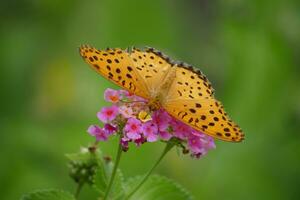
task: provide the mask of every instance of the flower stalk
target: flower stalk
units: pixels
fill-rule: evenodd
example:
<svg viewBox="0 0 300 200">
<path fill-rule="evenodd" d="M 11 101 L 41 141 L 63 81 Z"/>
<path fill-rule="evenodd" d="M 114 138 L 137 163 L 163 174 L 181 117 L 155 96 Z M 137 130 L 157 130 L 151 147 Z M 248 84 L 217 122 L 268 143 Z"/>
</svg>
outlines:
<svg viewBox="0 0 300 200">
<path fill-rule="evenodd" d="M 175 143 L 172 141 L 168 141 L 170 142 L 167 142 L 166 146 L 163 151 L 159 158 L 158 159 L 152 167 L 144 177 L 140 183 L 125 197 L 125 200 L 127 200 L 134 195 L 137 190 L 144 184 L 152 173 L 156 168 L 161 161 L 170 150 L 174 147 Z"/>
<path fill-rule="evenodd" d="M 103 200 L 106 200 L 108 197 L 113 184 L 115 178 L 116 172 L 118 168 L 119 163 L 121 158 L 122 153 L 123 149 L 122 151 L 122 146 L 121 142 L 122 134 L 120 134 L 120 139 L 119 141 L 117 154 L 116 159 L 114 165 L 114 166 L 111 177 L 110 178 L 109 183 L 104 196 Z"/>
<path fill-rule="evenodd" d="M 78 199 L 79 195 L 84 184 L 84 182 L 79 182 L 81 183 L 78 183 L 75 193 L 74 197 L 75 195 L 75 199 Z"/>
</svg>

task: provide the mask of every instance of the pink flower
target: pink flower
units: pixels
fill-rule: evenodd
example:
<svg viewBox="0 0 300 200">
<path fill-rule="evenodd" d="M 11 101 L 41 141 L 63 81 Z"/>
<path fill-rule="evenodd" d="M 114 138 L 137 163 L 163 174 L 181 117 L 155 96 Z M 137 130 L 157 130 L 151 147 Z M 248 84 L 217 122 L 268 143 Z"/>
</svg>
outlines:
<svg viewBox="0 0 300 200">
<path fill-rule="evenodd" d="M 149 121 L 147 122 L 142 125 L 143 133 L 146 138 L 148 142 L 154 142 L 158 140 L 158 129 L 157 125 L 152 122 L 153 121 Z"/>
<path fill-rule="evenodd" d="M 159 131 L 159 133 L 158 133 L 161 139 L 165 141 L 167 141 L 171 139 L 172 138 L 172 134 L 171 134 L 167 131 Z"/>
<path fill-rule="evenodd" d="M 115 103 L 119 102 L 120 98 L 120 94 L 119 91 L 108 88 L 108 89 L 105 90 L 104 95 L 104 99 L 109 102 Z"/>
<path fill-rule="evenodd" d="M 185 124 L 177 120 L 173 120 L 175 121 L 172 121 L 173 132 L 174 136 L 175 136 L 180 139 L 186 139 L 186 137 L 193 129 Z"/>
<path fill-rule="evenodd" d="M 119 90 L 120 95 L 122 95 L 122 97 L 126 97 L 124 98 L 132 96 L 133 94 L 126 90 Z"/>
<path fill-rule="evenodd" d="M 125 153 L 129 148 L 129 140 L 128 139 L 123 137 L 123 139 L 122 137 L 120 142 L 122 146 L 122 149 Z"/>
<path fill-rule="evenodd" d="M 107 123 L 107 124 L 104 125 L 104 129 L 108 135 L 114 134 L 117 130 L 117 128 L 116 127 L 112 125 Z"/>
<path fill-rule="evenodd" d="M 204 134 L 200 132 L 198 132 L 199 136 L 198 136 L 194 134 L 190 134 L 188 139 L 188 143 L 187 143 L 189 148 L 192 152 L 192 156 L 198 158 L 202 155 L 204 155 L 206 154 L 208 150 L 215 148 L 215 146 L 213 138 Z"/>
<path fill-rule="evenodd" d="M 202 136 L 200 136 L 202 142 L 205 149 L 209 150 L 211 149 L 215 149 L 216 147 L 216 145 L 215 145 L 213 137 L 207 135 L 202 133 Z"/>
<path fill-rule="evenodd" d="M 139 102 L 145 102 L 143 103 L 147 102 L 147 100 L 141 97 L 134 95 L 130 97 L 133 99 L 131 100 Z"/>
<path fill-rule="evenodd" d="M 155 111 L 152 116 L 153 122 L 155 122 L 158 128 L 158 133 L 161 139 L 167 141 L 173 136 L 168 131 L 170 124 L 171 120 L 172 122 L 172 117 L 165 111 L 161 109 L 156 111 Z"/>
<path fill-rule="evenodd" d="M 136 145 L 138 147 L 147 141 L 145 139 L 144 137 L 140 137 L 140 138 L 134 140 L 134 142 Z"/>
<path fill-rule="evenodd" d="M 194 129 L 191 131 L 191 133 L 192 135 L 200 137 L 204 135 L 206 135 L 201 132 Z"/>
<path fill-rule="evenodd" d="M 114 105 L 115 106 L 107 107 L 103 107 L 100 112 L 97 113 L 97 118 L 98 116 L 99 120 L 105 123 L 107 123 L 115 119 L 118 114 L 118 107 Z"/>
<path fill-rule="evenodd" d="M 207 146 L 207 148 L 211 149 L 215 149 L 216 147 L 214 140 L 214 138 L 209 136 L 208 135 L 209 139 L 206 141 L 208 141 Z"/>
<path fill-rule="evenodd" d="M 108 136 L 104 130 L 99 127 L 95 125 L 91 125 L 88 129 L 87 131 L 90 135 L 95 136 L 97 141 L 106 141 L 108 138 Z"/>
<path fill-rule="evenodd" d="M 134 117 L 132 108 L 124 105 L 122 106 L 120 106 L 119 109 L 119 113 L 125 118 L 130 118 Z"/>
<path fill-rule="evenodd" d="M 146 99 L 137 96 L 125 90 L 119 90 L 107 89 L 104 94 L 104 97 L 106 101 L 113 103 L 113 105 L 109 107 L 104 107 L 97 113 L 97 117 L 104 123 L 103 129 L 95 125 L 90 126 L 87 131 L 91 135 L 95 137 L 97 141 L 106 141 L 110 135 L 116 134 L 116 133 L 122 137 L 120 143 L 122 146 L 123 151 L 127 151 L 129 147 L 129 143 L 135 143 L 136 146 L 139 146 L 146 142 L 153 142 L 161 140 L 168 141 L 173 138 L 180 148 L 181 146 L 185 154 L 189 153 L 193 157 L 198 158 L 207 153 L 211 149 L 215 148 L 215 144 L 213 138 L 197 130 L 174 118 L 163 109 L 157 110 L 153 112 L 149 112 L 150 109 Z"/>
<path fill-rule="evenodd" d="M 188 138 L 188 142 L 187 143 L 189 148 L 192 152 L 193 153 L 197 154 L 198 153 L 202 153 L 204 150 L 202 146 L 202 141 L 201 143 L 200 137 L 199 137 L 192 135 Z"/>
<path fill-rule="evenodd" d="M 157 124 L 159 131 L 166 131 L 166 130 L 169 126 L 169 124 L 172 120 L 171 116 L 165 111 L 161 109 L 162 110 L 158 110 L 154 112 L 152 117 L 153 121 Z"/>
<path fill-rule="evenodd" d="M 141 121 L 140 121 L 137 119 L 133 118 L 129 118 L 124 128 L 124 130 L 126 134 L 126 136 L 130 139 L 131 139 L 135 140 L 140 138 L 141 136 L 142 129 L 142 125 Z"/>
</svg>

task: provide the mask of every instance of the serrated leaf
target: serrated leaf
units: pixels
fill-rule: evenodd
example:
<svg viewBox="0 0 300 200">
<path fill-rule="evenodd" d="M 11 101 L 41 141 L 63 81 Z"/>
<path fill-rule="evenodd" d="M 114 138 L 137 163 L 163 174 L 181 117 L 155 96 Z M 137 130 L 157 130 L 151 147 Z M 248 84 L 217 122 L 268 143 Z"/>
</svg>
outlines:
<svg viewBox="0 0 300 200">
<path fill-rule="evenodd" d="M 180 185 L 172 180 L 169 179 L 165 177 L 157 175 L 152 175 L 154 176 L 150 176 L 148 180 L 140 187 L 130 199 L 131 200 L 164 200 L 168 199 L 177 200 L 191 200 L 193 199 L 191 195 Z M 129 179 L 125 184 L 125 190 L 127 194 L 133 190 L 142 180 L 143 177 L 140 176 Z"/>
<path fill-rule="evenodd" d="M 21 199 L 22 200 L 75 200 L 75 197 L 69 193 L 61 190 L 50 189 L 48 190 L 41 190 L 33 192 L 23 196 Z"/>
<path fill-rule="evenodd" d="M 102 197 L 103 197 L 106 191 L 112 172 L 114 164 L 110 161 L 105 161 L 103 159 L 94 177 L 94 187 L 99 193 L 101 198 Z M 124 196 L 123 177 L 122 173 L 118 168 L 117 170 L 112 188 L 110 192 L 110 198 L 115 200 L 120 199 Z"/>
</svg>

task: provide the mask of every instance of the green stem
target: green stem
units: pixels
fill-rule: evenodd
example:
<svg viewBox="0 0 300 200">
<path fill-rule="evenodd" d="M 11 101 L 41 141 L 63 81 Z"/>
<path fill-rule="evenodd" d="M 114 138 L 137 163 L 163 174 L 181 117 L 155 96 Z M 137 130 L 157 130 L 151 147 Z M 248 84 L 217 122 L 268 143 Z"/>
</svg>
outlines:
<svg viewBox="0 0 300 200">
<path fill-rule="evenodd" d="M 136 191 L 143 185 L 152 173 L 154 170 L 158 165 L 164 157 L 172 148 L 175 144 L 172 142 L 168 142 L 164 150 L 159 158 L 150 170 L 145 176 L 141 182 L 129 193 L 125 199 L 126 200 L 127 200 L 132 196 L 133 196 Z"/>
<path fill-rule="evenodd" d="M 80 192 L 84 184 L 85 183 L 82 182 L 78 183 L 75 194 L 75 199 L 78 199 Z"/>
<path fill-rule="evenodd" d="M 120 138 L 119 143 L 118 150 L 115 163 L 114 166 L 111 177 L 110 178 L 109 183 L 104 196 L 103 200 L 106 200 L 108 198 L 109 194 L 110 191 L 113 184 L 117 169 L 118 169 L 119 162 L 121 157 L 122 151 L 121 139 L 122 135 L 120 133 Z"/>
</svg>

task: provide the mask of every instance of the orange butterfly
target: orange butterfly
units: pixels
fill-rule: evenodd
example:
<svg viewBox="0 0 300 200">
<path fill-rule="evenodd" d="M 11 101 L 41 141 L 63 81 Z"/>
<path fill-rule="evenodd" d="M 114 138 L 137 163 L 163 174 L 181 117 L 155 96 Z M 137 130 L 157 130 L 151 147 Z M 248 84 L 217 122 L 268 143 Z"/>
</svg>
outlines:
<svg viewBox="0 0 300 200">
<path fill-rule="evenodd" d="M 152 48 L 148 48 L 144 51 L 134 48 L 130 51 L 116 48 L 117 49 L 98 50 L 92 47 L 86 46 L 80 47 L 80 54 L 88 64 L 100 74 L 109 80 L 129 91 L 137 95 L 149 100 L 149 105 L 153 110 L 161 108 L 165 109 L 170 115 L 197 130 L 216 138 L 227 141 L 238 142 L 244 140 L 244 134 L 237 124 L 230 120 L 221 103 L 215 99 L 213 95 L 214 91 L 208 79 L 198 70 L 184 63 L 176 63 L 160 52 Z"/>
</svg>

